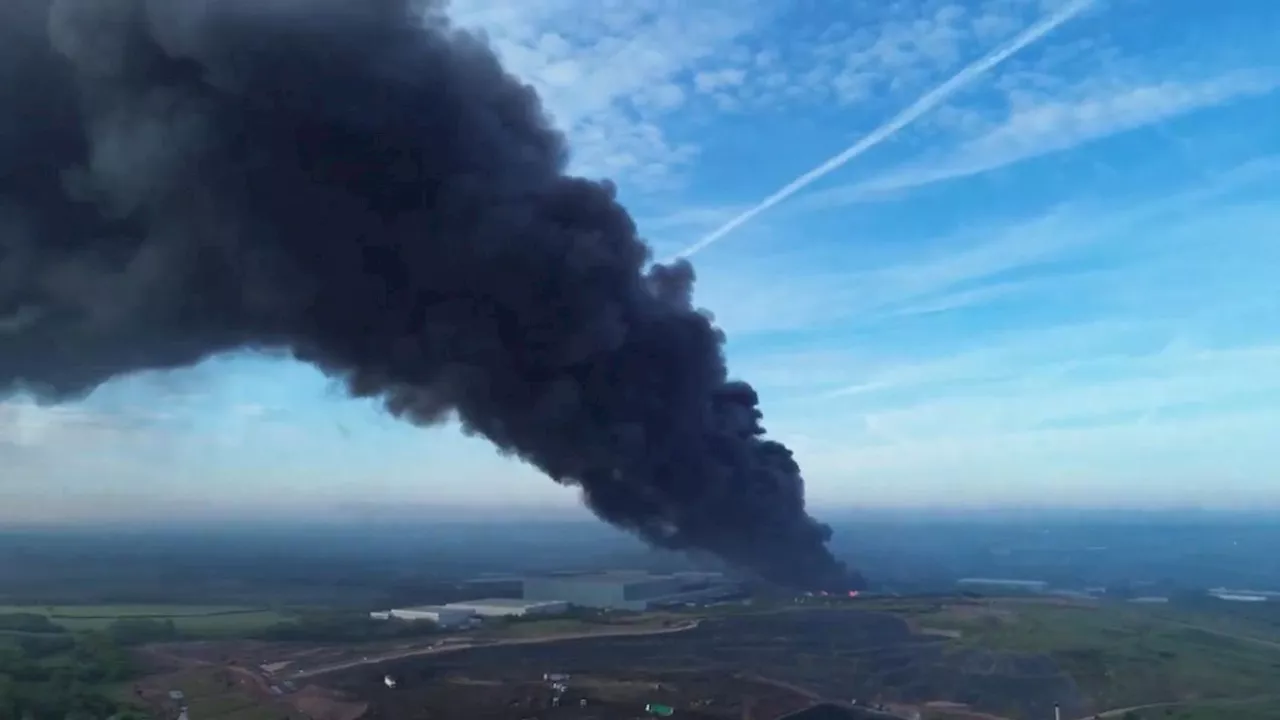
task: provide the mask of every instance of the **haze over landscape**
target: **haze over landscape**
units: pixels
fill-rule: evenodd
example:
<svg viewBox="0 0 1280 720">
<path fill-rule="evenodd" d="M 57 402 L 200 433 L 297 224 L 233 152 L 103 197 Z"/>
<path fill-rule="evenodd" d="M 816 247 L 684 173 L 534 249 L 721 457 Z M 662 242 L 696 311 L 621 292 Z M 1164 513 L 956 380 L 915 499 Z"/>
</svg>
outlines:
<svg viewBox="0 0 1280 720">
<path fill-rule="evenodd" d="M 1280 390 L 1275 182 L 1280 173 L 1280 137 L 1265 119 L 1278 116 L 1280 7 L 1257 0 L 1137 2 L 1081 3 L 1082 11 L 972 79 L 839 169 L 696 252 L 696 304 L 710 308 L 727 334 L 731 373 L 756 385 L 771 433 L 797 452 L 812 508 L 929 506 L 1274 507 L 1280 504 L 1280 464 L 1267 442 L 1280 434 Z M 1063 3 L 1013 0 L 967 3 L 568 2 L 469 0 L 452 4 L 460 25 L 484 28 L 507 67 L 539 89 L 556 125 L 567 132 L 575 173 L 612 178 L 659 260 L 691 247 L 785 184 L 876 130 L 984 55 L 1005 46 Z M 180 510 L 185 516 L 350 517 L 386 506 L 577 514 L 577 495 L 450 426 L 426 430 L 392 420 L 371 402 L 350 400 L 310 367 L 270 358 L 231 355 L 188 371 L 113 380 L 83 402 L 42 407 L 21 396 L 0 404 L 0 521 L 108 520 Z"/>
<path fill-rule="evenodd" d="M 851 0 L 531 0 L 10 0 L 0 3 L 0 720 L 637 720 L 1280 720 L 1280 465 L 1271 446 L 1280 434 L 1276 182 L 1280 177 L 1280 8 L 1260 0 Z"/>
</svg>

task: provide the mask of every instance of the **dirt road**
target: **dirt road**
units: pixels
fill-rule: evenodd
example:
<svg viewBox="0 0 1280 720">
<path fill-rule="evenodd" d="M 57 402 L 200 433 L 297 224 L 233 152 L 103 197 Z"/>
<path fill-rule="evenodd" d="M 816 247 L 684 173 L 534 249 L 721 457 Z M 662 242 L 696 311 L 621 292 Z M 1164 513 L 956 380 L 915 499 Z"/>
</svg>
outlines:
<svg viewBox="0 0 1280 720">
<path fill-rule="evenodd" d="M 1196 630 L 1220 637 L 1280 650 L 1280 642 L 1273 640 L 1234 633 L 1210 627 L 1171 618 L 1160 618 L 1166 622 L 1172 625 Z"/>
<path fill-rule="evenodd" d="M 470 643 L 465 643 L 419 648 L 368 657 L 296 672 L 289 675 L 291 679 L 309 678 L 366 665 L 371 665 L 413 657 L 442 654 L 487 647 L 540 644 L 584 639 L 671 634 L 691 630 L 699 626 L 702 619 L 692 619 L 670 627 L 654 628 L 635 628 L 593 632 L 586 632 Z"/>
<path fill-rule="evenodd" d="M 1088 715 L 1077 720 L 1092 720 L 1096 717 L 1101 718 L 1111 718 L 1118 717 L 1130 712 L 1137 712 L 1148 709 L 1177 707 L 1185 705 L 1219 705 L 1226 706 L 1256 703 L 1270 701 L 1280 701 L 1280 696 L 1272 695 L 1261 695 L 1236 698 L 1225 698 L 1210 700 L 1192 700 L 1159 702 L 1112 709 Z"/>
<path fill-rule="evenodd" d="M 1151 703 L 1111 709 L 1087 715 L 1080 718 L 1077 720 L 1094 720 L 1094 718 L 1111 718 L 1118 717 L 1130 712 L 1137 712 L 1142 710 L 1166 707 L 1175 707 L 1186 703 L 1178 701 L 1166 702 Z"/>
</svg>

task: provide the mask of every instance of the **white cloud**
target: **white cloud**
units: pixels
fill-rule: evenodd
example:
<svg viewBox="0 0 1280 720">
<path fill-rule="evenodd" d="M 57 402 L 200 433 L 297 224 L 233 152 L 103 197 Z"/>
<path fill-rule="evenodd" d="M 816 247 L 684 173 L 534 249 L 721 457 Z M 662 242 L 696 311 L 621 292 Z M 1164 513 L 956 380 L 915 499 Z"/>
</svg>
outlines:
<svg viewBox="0 0 1280 720">
<path fill-rule="evenodd" d="M 30 467 L 94 466 L 112 463 L 139 467 L 180 447 L 231 448 L 250 438 L 282 437 L 288 431 L 290 419 L 273 406 L 256 402 L 209 403 L 209 398 L 177 388 L 146 387 L 147 378 L 143 376 L 109 383 L 87 400 L 57 404 L 40 404 L 24 397 L 0 400 L 0 457 L 20 458 Z M 126 400 L 130 390 L 140 391 L 135 397 Z"/>
<path fill-rule="evenodd" d="M 558 127 L 566 131 L 571 141 L 574 171 L 590 176 L 616 178 L 641 188 L 657 187 L 670 180 L 675 169 L 695 157 L 696 146 L 671 140 L 661 125 L 666 116 L 683 105 L 685 76 L 705 59 L 726 48 L 755 25 L 765 11 L 758 1 L 686 3 L 675 0 L 606 0 L 584 3 L 567 0 L 533 0 L 513 3 L 506 0 L 455 0 L 449 13 L 462 27 L 483 29 L 508 69 L 537 89 Z"/>
<path fill-rule="evenodd" d="M 715 91 L 724 108 L 753 112 L 809 104 L 848 106 L 897 102 L 899 95 L 917 93 L 955 68 L 1012 35 L 1048 11 L 1038 0 L 991 0 L 962 4 L 941 0 L 890 3 L 864 0 L 844 5 L 834 17 L 819 12 L 785 26 L 785 43 L 774 37 L 761 38 L 753 51 L 743 47 L 726 54 L 720 65 L 696 79 L 706 92 Z"/>
<path fill-rule="evenodd" d="M 867 151 L 892 138 L 951 97 L 1019 52 L 1040 41 L 1059 27 L 1091 8 L 1096 0 L 1070 0 L 1056 13 L 1041 18 L 1012 39 L 967 65 L 919 97 L 905 108 L 845 149 L 792 180 L 739 215 L 680 252 L 679 257 L 688 257 L 706 248 L 737 228 L 857 158 Z"/>
<path fill-rule="evenodd" d="M 854 384 L 846 385 L 830 392 L 831 397 L 863 397 L 880 393 L 898 393 L 913 390 L 923 390 L 960 383 L 992 383 L 1038 379 L 1047 371 L 1049 377 L 1056 376 L 1076 358 L 1124 352 L 1134 340 L 1150 340 L 1152 332 L 1169 333 L 1172 328 L 1147 321 L 1140 327 L 1133 323 L 1116 320 L 1066 325 L 1032 331 L 995 339 L 984 335 L 979 347 L 936 358 L 917 360 L 905 358 L 881 358 L 878 368 L 866 373 Z"/>
<path fill-rule="evenodd" d="M 1187 507 L 1246 508 L 1277 507 L 1273 480 L 1280 475 L 1280 463 L 1272 449 L 1278 428 L 1272 411 L 1245 411 L 1207 417 L 1176 418 L 1154 423 L 1002 433 L 853 448 L 826 438 L 821 445 L 809 445 L 797 455 L 808 476 L 812 500 L 847 504 L 853 498 L 861 505 L 890 505 L 966 507 L 1016 506 L 1047 507 Z"/>
<path fill-rule="evenodd" d="M 1257 259 L 1270 248 L 1280 219 L 1268 202 L 1247 203 L 1235 197 L 1273 182 L 1280 171 L 1280 159 L 1267 155 L 1209 175 L 1167 194 L 1109 198 L 1103 201 L 1065 203 L 1036 216 L 971 224 L 947 235 L 882 238 L 855 234 L 818 245 L 790 243 L 791 237 L 807 237 L 796 215 L 786 216 L 790 223 L 752 225 L 737 247 L 750 249 L 699 266 L 696 302 L 712 311 L 732 340 L 763 333 L 873 329 L 886 323 L 935 314 L 955 313 L 1018 299 L 1037 304 L 1109 302 L 1117 318 L 1136 312 L 1150 320 L 1153 313 L 1165 312 L 1174 317 L 1252 302 L 1271 303 L 1277 291 L 1231 280 L 1264 272 Z M 671 220 L 702 226 L 734 211 L 729 207 L 685 211 Z"/>
<path fill-rule="evenodd" d="M 655 233 L 660 234 L 673 231 L 684 232 L 694 232 L 711 228 L 731 218 L 745 209 L 746 205 L 727 205 L 723 206 L 707 205 L 694 205 L 650 216 L 636 218 L 642 233 Z"/>
<path fill-rule="evenodd" d="M 76 405 L 41 405 L 26 399 L 0 401 L 0 448 L 24 451 L 53 450 L 62 455 L 89 450 L 95 447 L 121 442 L 135 436 L 149 423 L 158 419 L 156 415 L 140 413 L 127 417 L 113 416 Z"/>
<path fill-rule="evenodd" d="M 1063 356 L 1052 364 L 1002 364 L 997 360 L 966 377 L 961 373 L 922 374 L 914 387 L 888 384 L 865 393 L 856 401 L 867 409 L 866 419 L 902 443 L 1032 431 L 1062 424 L 1130 424 L 1147 421 L 1163 412 L 1195 409 L 1271 396 L 1280 398 L 1280 346 L 1263 345 L 1220 349 L 1167 349 L 1142 355 L 1083 356 L 1078 349 L 1058 347 Z M 896 395 L 920 389 L 912 401 L 876 400 L 876 394 Z"/>
<path fill-rule="evenodd" d="M 1280 74 L 1261 71 L 1237 71 L 1198 81 L 1164 81 L 1120 86 L 1090 78 L 1072 91 L 1052 97 L 1013 95 L 1004 119 L 932 161 L 917 162 L 866 181 L 810 194 L 801 201 L 808 207 L 819 207 L 874 199 L 892 193 L 937 182 L 976 175 L 1041 156 L 1062 151 L 1117 134 L 1155 125 L 1173 118 L 1247 98 L 1267 94 L 1280 87 Z"/>
<path fill-rule="evenodd" d="M 693 4 L 678 0 L 605 0 L 595 3 L 549 0 L 513 3 L 502 0 L 453 0 L 450 13 L 462 27 L 483 29 L 509 69 L 536 88 L 558 125 L 571 137 L 575 172 L 616 178 L 641 190 L 669 187 L 679 168 L 697 158 L 699 147 L 686 136 L 673 134 L 669 122 L 679 110 L 681 123 L 728 112 L 874 103 L 892 107 L 1018 31 L 1049 10 L 1041 0 L 990 0 L 964 5 L 944 0 L 887 3 L 862 0 L 837 12 L 802 13 L 788 4 L 754 0 L 713 0 Z M 690 98 L 701 98 L 704 103 L 691 108 Z M 856 24 L 842 19 L 856 15 Z"/>
<path fill-rule="evenodd" d="M 766 419 L 784 435 L 804 438 L 796 451 L 817 498 L 848 502 L 853 482 L 860 502 L 961 505 L 1018 504 L 1133 504 L 1275 502 L 1273 482 L 1280 470 L 1272 445 L 1280 423 L 1273 410 L 1280 397 L 1280 346 L 1273 342 L 1214 347 L 1199 344 L 1172 322 L 1163 328 L 1118 322 L 1066 327 L 1024 334 L 949 358 L 897 365 L 862 362 L 863 384 L 838 398 L 778 404 Z"/>
<path fill-rule="evenodd" d="M 948 237 L 917 240 L 891 260 L 853 257 L 821 258 L 808 249 L 734 257 L 706 266 L 700 271 L 696 302 L 710 309 L 731 337 L 779 331 L 798 331 L 847 322 L 869 325 L 889 318 L 935 313 L 980 305 L 1043 285 L 1003 279 L 1004 274 L 1054 263 L 1086 247 L 1104 241 L 1126 226 L 1130 215 L 1120 213 L 1094 218 L 1077 208 L 1062 207 L 1041 216 L 995 226 L 963 230 Z"/>
<path fill-rule="evenodd" d="M 731 88 L 742 84 L 745 77 L 745 71 L 741 69 L 725 69 L 716 71 L 704 71 L 694 74 L 694 86 L 699 92 L 710 93 L 723 88 Z"/>
<path fill-rule="evenodd" d="M 1263 209 L 1209 212 L 1230 186 L 1263 180 L 1277 168 L 1274 158 L 1190 193 L 1114 209 L 1069 203 L 1017 222 L 992 221 L 978 208 L 955 220 L 965 231 L 913 228 L 895 239 L 865 235 L 880 224 L 854 217 L 838 228 L 789 224 L 786 237 L 768 225 L 787 210 L 744 229 L 733 255 L 699 267 L 698 300 L 714 309 L 733 340 L 733 369 L 766 391 L 769 427 L 795 443 L 819 498 L 850 495 L 839 483 L 854 483 L 870 496 L 921 500 L 925 492 L 957 499 L 1052 499 L 1088 487 L 1101 499 L 1118 478 L 1141 487 L 1153 459 L 1175 454 L 1160 470 L 1181 478 L 1246 474 L 1223 464 L 1233 454 L 1257 459 L 1275 415 L 1222 408 L 1280 390 L 1275 371 L 1278 339 L 1218 343 L 1213 322 L 1264 291 L 1248 283 L 1227 287 L 1231 275 L 1252 260 L 1259 275 L 1270 266 L 1256 258 L 1277 220 Z M 625 189 L 667 189 L 716 137 L 712 120 L 780 123 L 751 174 L 790 149 L 778 140 L 812 129 L 837 148 L 855 131 L 879 125 L 908 101 L 1062 4 L 1065 0 L 919 0 L 838 2 L 845 24 L 790 9 L 832 4 L 733 0 L 528 0 L 454 0 L 452 13 L 464 26 L 484 28 L 509 69 L 538 89 L 557 124 L 568 132 L 576 172 L 619 179 Z M 333 419 L 318 411 L 283 419 L 281 408 L 301 408 L 303 391 L 276 396 L 257 385 L 180 412 L 177 421 L 87 405 L 47 408 L 0 402 L 0 475 L 67 478 L 67 488 L 171 487 L 170 496 L 200 497 L 208 488 L 184 487 L 171 475 L 219 477 L 263 495 L 324 484 L 348 494 L 434 492 L 424 467 L 448 467 L 471 490 L 514 477 L 511 493 L 541 496 L 551 483 L 492 455 L 483 441 L 432 441 L 371 411 L 341 421 L 371 430 L 338 453 L 317 437 Z M 924 135 L 935 154 L 832 196 L 839 202 L 983 172 L 1271 90 L 1278 76 L 1243 71 L 1188 81 L 1187 64 L 1134 60 L 1122 73 L 1111 33 L 1082 21 L 938 107 L 883 152 L 911 151 Z M 748 208 L 722 200 L 728 181 L 674 211 L 640 217 L 640 232 L 672 248 L 721 225 Z M 1095 321 L 991 331 L 964 325 L 968 311 L 1013 298 L 1031 298 L 1021 312 L 1052 310 L 1042 293 L 1054 283 L 1073 311 Z M 794 347 L 762 353 L 752 334 L 786 333 Z M 1057 264 L 1116 249 L 1100 268 L 1058 268 Z M 885 339 L 906 324 L 924 330 L 903 343 Z M 1205 212 L 1166 223 L 1170 214 L 1197 207 Z M 1124 20 L 1115 3 L 1105 3 L 1108 20 Z M 0 318 L 0 335 L 24 318 Z M 1213 453 L 1189 453 L 1209 437 Z M 404 441 L 399 453 L 388 453 L 389 437 Z M 1220 414 L 1194 418 L 1213 405 Z M 791 206 L 823 201 L 812 195 Z"/>
<path fill-rule="evenodd" d="M 816 502 L 987 504 L 1242 503 L 1276 499 L 1271 484 L 1280 472 L 1269 438 L 1280 432 L 1280 338 L 1273 329 L 1280 298 L 1269 269 L 1280 259 L 1280 213 L 1253 193 L 1271 185 L 1277 165 L 1263 156 L 1175 194 L 1070 207 L 1004 229 L 962 234 L 940 243 L 897 243 L 895 255 L 864 260 L 847 287 L 799 275 L 789 287 L 739 294 L 752 310 L 776 319 L 787 306 L 814 330 L 780 348 L 761 342 L 730 346 L 733 368 L 762 389 L 767 426 L 782 438 L 799 438 L 796 450 Z M 1011 313 L 972 312 L 993 298 L 1025 297 Z M 916 314 L 909 322 L 865 323 L 870 318 L 892 316 L 899 307 Z M 933 309 L 949 313 L 937 319 L 920 315 Z M 802 303 L 783 304 L 790 294 L 800 295 Z M 761 266 L 779 266 L 767 256 Z"/>
<path fill-rule="evenodd" d="M 0 403 L 0 443 L 23 447 L 39 444 L 49 433 L 60 425 L 65 416 L 54 409 L 44 409 L 30 402 L 19 401 Z"/>
</svg>

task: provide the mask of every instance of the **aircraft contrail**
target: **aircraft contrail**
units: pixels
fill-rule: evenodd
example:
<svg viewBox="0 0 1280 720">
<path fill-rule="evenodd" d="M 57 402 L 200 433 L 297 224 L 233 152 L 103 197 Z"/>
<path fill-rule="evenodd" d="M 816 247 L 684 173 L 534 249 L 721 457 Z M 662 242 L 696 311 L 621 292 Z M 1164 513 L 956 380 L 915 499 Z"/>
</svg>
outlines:
<svg viewBox="0 0 1280 720">
<path fill-rule="evenodd" d="M 894 117 L 842 152 L 797 178 L 757 204 L 743 212 L 677 254 L 672 259 L 686 258 L 708 247 L 762 212 L 787 199 L 800 190 L 844 165 L 864 152 L 888 139 L 979 77 L 1016 53 L 1035 42 L 1095 4 L 1099 0 L 1074 0 L 1026 29 L 1014 39 L 964 68 L 955 75 L 921 97 Z"/>
</svg>

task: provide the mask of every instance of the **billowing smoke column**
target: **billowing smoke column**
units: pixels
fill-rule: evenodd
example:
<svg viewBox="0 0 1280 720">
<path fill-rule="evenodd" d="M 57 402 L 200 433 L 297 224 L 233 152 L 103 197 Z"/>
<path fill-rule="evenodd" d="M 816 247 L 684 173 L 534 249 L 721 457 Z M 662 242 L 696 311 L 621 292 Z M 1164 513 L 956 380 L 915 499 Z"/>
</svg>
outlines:
<svg viewBox="0 0 1280 720">
<path fill-rule="evenodd" d="M 401 419 L 429 425 L 455 412 L 467 427 L 563 483 L 578 485 L 596 515 L 661 547 L 709 551 L 774 581 L 804 587 L 850 588 L 861 583 L 826 550 L 830 530 L 806 514 L 800 471 L 786 447 L 764 439 L 754 390 L 727 378 L 719 331 L 691 306 L 692 269 L 685 263 L 647 268 L 648 250 L 610 184 L 567 176 L 565 141 L 549 127 L 534 91 L 505 73 L 483 40 L 451 27 L 440 5 L 404 0 L 6 0 L 0 4 L 0 390 L 34 392 L 53 402 L 76 398 L 122 373 L 187 365 L 232 350 L 284 350 L 342 380 L 353 396 L 378 398 Z"/>
</svg>

